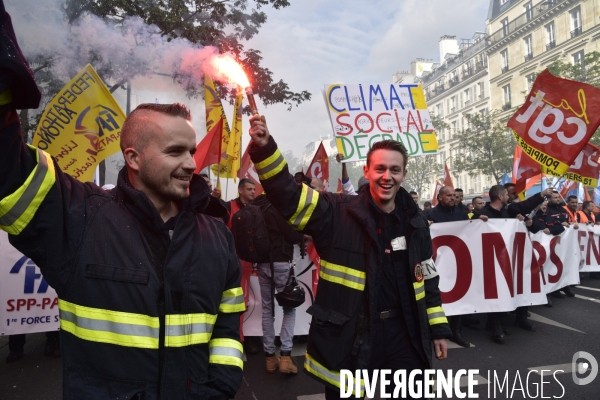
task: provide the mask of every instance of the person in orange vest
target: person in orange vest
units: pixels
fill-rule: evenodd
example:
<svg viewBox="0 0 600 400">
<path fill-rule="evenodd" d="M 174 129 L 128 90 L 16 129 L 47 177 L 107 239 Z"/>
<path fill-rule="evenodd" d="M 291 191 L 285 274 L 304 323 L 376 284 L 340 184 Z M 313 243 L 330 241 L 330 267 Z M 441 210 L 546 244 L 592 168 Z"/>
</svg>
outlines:
<svg viewBox="0 0 600 400">
<path fill-rule="evenodd" d="M 578 211 L 576 216 L 577 218 L 577 222 L 581 223 L 590 224 L 595 224 L 596 220 L 595 216 L 593 212 L 594 205 L 592 201 L 584 201 L 582 206 L 582 210 Z"/>
<path fill-rule="evenodd" d="M 578 230 L 577 222 L 578 222 L 577 218 L 578 206 L 578 197 L 574 195 L 572 195 L 567 198 L 566 205 L 562 207 L 567 211 L 568 217 L 569 217 L 568 222 L 575 225 L 574 228 Z"/>
</svg>

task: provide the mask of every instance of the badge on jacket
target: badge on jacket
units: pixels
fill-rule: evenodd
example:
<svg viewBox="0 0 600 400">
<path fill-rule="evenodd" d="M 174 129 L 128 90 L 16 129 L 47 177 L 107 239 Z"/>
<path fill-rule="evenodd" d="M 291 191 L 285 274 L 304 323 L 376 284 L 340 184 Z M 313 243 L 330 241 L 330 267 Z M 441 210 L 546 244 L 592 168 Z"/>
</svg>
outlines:
<svg viewBox="0 0 600 400">
<path fill-rule="evenodd" d="M 401 236 L 403 237 L 398 237 L 394 239 L 392 239 L 391 244 L 393 250 L 396 251 L 401 250 L 405 250 L 407 249 L 407 245 L 406 241 L 405 236 Z"/>
<path fill-rule="evenodd" d="M 422 265 L 419 263 L 417 263 L 414 268 L 414 276 L 416 281 L 418 282 L 422 282 L 424 278 L 423 269 Z"/>
</svg>

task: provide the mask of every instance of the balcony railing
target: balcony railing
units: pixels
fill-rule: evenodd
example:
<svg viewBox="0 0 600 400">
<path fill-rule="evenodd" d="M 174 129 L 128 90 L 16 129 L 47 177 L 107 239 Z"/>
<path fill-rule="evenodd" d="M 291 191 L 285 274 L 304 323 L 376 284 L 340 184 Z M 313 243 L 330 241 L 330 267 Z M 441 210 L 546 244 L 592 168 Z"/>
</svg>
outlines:
<svg viewBox="0 0 600 400">
<path fill-rule="evenodd" d="M 523 26 L 531 22 L 563 2 L 568 0 L 558 0 L 550 1 L 548 0 L 526 11 L 517 17 L 507 25 L 505 25 L 489 36 L 488 40 L 490 45 L 493 45 L 501 40 L 509 34 L 518 31 Z"/>
<path fill-rule="evenodd" d="M 556 48 L 556 41 L 554 40 L 550 42 L 546 45 L 546 49 L 547 51 L 553 49 L 555 46 Z"/>
<path fill-rule="evenodd" d="M 533 59 L 533 54 L 531 53 L 529 53 L 524 56 L 524 61 L 527 62 Z"/>
<path fill-rule="evenodd" d="M 505 103 L 502 107 L 502 111 L 506 111 L 511 109 L 511 103 L 509 102 L 507 103 Z"/>
<path fill-rule="evenodd" d="M 459 79 L 458 76 L 454 76 L 456 77 L 449 79 L 449 87 L 451 87 L 455 86 L 459 83 Z"/>
<path fill-rule="evenodd" d="M 504 65 L 501 69 L 501 73 L 505 73 L 508 72 L 509 68 L 507 64 L 505 67 Z"/>
<path fill-rule="evenodd" d="M 576 28 L 570 32 L 571 38 L 573 38 L 580 35 L 582 32 L 582 27 L 578 27 Z"/>
</svg>

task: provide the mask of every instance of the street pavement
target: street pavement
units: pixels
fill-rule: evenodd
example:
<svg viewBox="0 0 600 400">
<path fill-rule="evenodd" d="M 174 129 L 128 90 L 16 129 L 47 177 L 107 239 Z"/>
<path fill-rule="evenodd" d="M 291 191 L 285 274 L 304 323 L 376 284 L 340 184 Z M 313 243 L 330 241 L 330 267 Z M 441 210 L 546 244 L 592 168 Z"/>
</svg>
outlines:
<svg viewBox="0 0 600 400">
<path fill-rule="evenodd" d="M 576 298 L 553 299 L 553 308 L 538 306 L 530 308 L 531 320 L 536 326 L 536 332 L 529 332 L 512 326 L 514 315 L 510 315 L 506 318 L 510 333 L 505 344 L 499 345 L 492 342 L 490 333 L 484 330 L 484 316 L 479 329 L 463 328 L 463 336 L 474 345 L 469 348 L 458 347 L 450 342 L 449 358 L 444 361 L 434 361 L 434 367 L 446 370 L 479 369 L 478 384 L 474 391 L 482 399 L 526 399 L 535 398 L 600 399 L 600 373 L 590 385 L 580 386 L 575 384 L 571 373 L 573 355 L 580 350 L 589 353 L 600 363 L 600 280 L 586 279 L 587 274 L 583 274 L 581 284 L 573 289 Z M 26 354 L 22 359 L 10 364 L 0 362 L 0 400 L 34 399 L 47 400 L 60 399 L 62 394 L 62 360 L 43 356 L 44 334 L 27 335 Z M 244 380 L 236 398 L 244 400 L 324 400 L 323 387 L 300 371 L 297 375 L 267 374 L 264 370 L 264 354 L 247 355 L 244 371 Z M 296 344 L 294 351 L 300 370 L 304 359 L 305 344 Z M 3 336 L 0 340 L 0 356 L 3 361 L 8 353 L 8 340 Z M 500 385 L 494 385 L 494 373 Z M 461 382 L 461 390 L 467 390 Z"/>
</svg>

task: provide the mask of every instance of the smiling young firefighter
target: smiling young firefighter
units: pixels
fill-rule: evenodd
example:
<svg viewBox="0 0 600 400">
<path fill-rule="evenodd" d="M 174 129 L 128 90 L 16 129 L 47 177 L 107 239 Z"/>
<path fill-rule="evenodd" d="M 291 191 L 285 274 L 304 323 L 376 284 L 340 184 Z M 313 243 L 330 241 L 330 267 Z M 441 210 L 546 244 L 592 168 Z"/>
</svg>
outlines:
<svg viewBox="0 0 600 400">
<path fill-rule="evenodd" d="M 117 187 L 108 193 L 92 183 L 84 184 L 63 173 L 48 153 L 23 143 L 16 109 L 37 108 L 40 98 L 32 73 L 18 48 L 9 17 L 0 1 L 0 174 L 0 228 L 8 232 L 11 243 L 39 266 L 45 278 L 58 294 L 61 323 L 61 348 L 63 364 L 63 395 L 65 399 L 228 399 L 234 396 L 242 381 L 242 347 L 239 341 L 239 316 L 244 309 L 243 294 L 240 287 L 240 269 L 234 248 L 232 235 L 221 221 L 207 214 L 209 209 L 225 211 L 211 195 L 204 180 L 193 173 L 195 166 L 192 156 L 196 147 L 195 133 L 189 121 L 189 112 L 184 106 L 151 104 L 138 107 L 128 118 L 122 130 L 121 144 L 126 163 L 119 175 Z"/>
<path fill-rule="evenodd" d="M 321 261 L 319 286 L 315 302 L 307 311 L 312 317 L 304 371 L 326 385 L 326 399 L 340 397 L 340 370 L 369 369 L 414 370 L 431 368 L 433 350 L 438 359 L 446 359 L 447 347 L 445 339 L 452 336 L 442 307 L 438 284 L 439 278 L 432 259 L 432 246 L 428 223 L 409 194 L 400 186 L 406 175 L 407 153 L 400 142 L 384 141 L 374 144 L 368 155 L 365 176 L 369 181 L 369 189 L 356 196 L 318 192 L 305 185 L 296 185 L 284 159 L 269 133 L 263 117 L 253 116 L 250 133 L 252 140 L 249 151 L 269 200 L 294 228 L 312 236 Z"/>
</svg>

